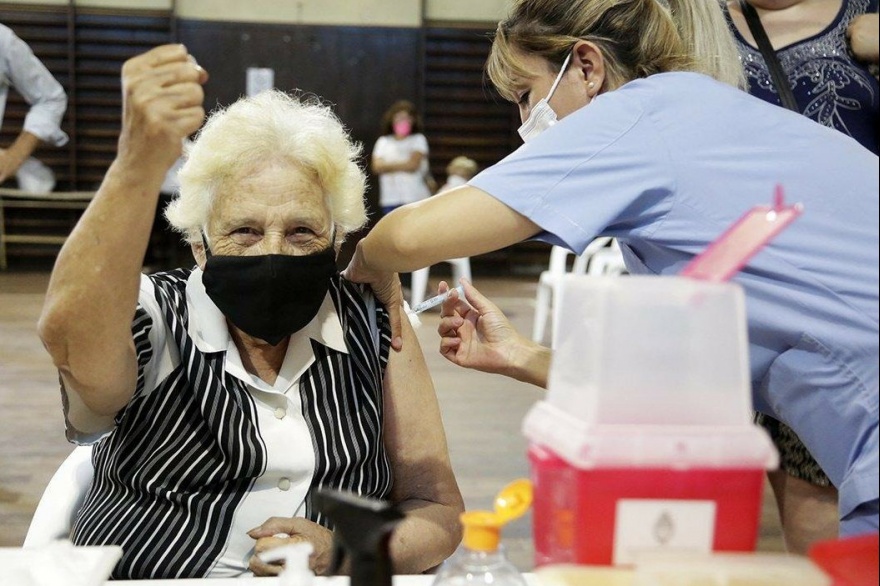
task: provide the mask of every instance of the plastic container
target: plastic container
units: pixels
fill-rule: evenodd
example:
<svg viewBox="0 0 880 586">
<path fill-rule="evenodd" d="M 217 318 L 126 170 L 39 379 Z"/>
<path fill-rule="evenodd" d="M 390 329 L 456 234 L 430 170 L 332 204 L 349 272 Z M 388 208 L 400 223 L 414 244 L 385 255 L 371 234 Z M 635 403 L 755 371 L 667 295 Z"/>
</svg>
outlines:
<svg viewBox="0 0 880 586">
<path fill-rule="evenodd" d="M 778 457 L 767 433 L 752 423 L 744 300 L 740 286 L 729 283 L 709 283 L 678 277 L 601 277 L 567 276 L 562 286 L 557 323 L 547 398 L 531 409 L 522 426 L 528 441 L 534 488 L 534 535 L 537 563 L 632 564 L 639 554 L 652 551 L 680 552 L 752 551 L 756 545 L 765 469 L 777 466 Z"/>
<path fill-rule="evenodd" d="M 818 542 L 810 547 L 808 554 L 811 559 L 833 577 L 833 586 L 873 586 L 880 582 L 880 554 L 878 550 L 880 546 L 880 536 L 876 533 Z"/>
<path fill-rule="evenodd" d="M 311 586 L 314 581 L 314 574 L 310 568 L 309 561 L 310 556 L 314 551 L 313 545 L 309 542 L 299 542 L 268 550 L 259 555 L 261 559 L 268 562 L 285 561 L 284 569 L 280 574 L 278 580 L 279 586 Z"/>
<path fill-rule="evenodd" d="M 486 511 L 463 512 L 461 519 L 464 526 L 463 543 L 456 553 L 443 563 L 433 582 L 433 586 L 458 586 L 481 585 L 504 586 L 527 586 L 525 579 L 516 567 L 509 561 L 500 542 L 500 529 L 505 521 L 496 514 Z"/>
</svg>

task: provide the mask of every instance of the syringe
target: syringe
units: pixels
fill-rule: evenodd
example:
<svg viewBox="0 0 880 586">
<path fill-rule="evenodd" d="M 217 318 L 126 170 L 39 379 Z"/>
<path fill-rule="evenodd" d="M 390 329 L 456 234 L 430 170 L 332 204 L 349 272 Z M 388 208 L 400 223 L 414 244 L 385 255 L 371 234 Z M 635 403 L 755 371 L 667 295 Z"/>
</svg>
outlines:
<svg viewBox="0 0 880 586">
<path fill-rule="evenodd" d="M 457 290 L 460 298 L 462 299 L 465 297 L 463 285 L 460 285 L 455 288 L 451 289 L 446 292 L 430 298 L 418 304 L 410 309 L 410 313 L 417 314 L 441 304 L 448 299 L 452 291 Z"/>
</svg>

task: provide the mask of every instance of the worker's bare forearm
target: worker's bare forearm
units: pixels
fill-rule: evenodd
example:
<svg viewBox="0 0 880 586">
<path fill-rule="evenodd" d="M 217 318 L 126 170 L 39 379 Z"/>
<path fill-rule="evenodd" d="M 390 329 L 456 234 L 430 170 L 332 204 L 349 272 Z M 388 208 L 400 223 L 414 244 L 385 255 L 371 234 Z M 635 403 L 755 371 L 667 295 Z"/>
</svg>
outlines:
<svg viewBox="0 0 880 586">
<path fill-rule="evenodd" d="M 552 358 L 552 350 L 521 336 L 516 347 L 516 351 L 512 353 L 507 369 L 501 373 L 517 380 L 535 385 L 543 388 L 547 387 L 550 365 Z"/>
</svg>

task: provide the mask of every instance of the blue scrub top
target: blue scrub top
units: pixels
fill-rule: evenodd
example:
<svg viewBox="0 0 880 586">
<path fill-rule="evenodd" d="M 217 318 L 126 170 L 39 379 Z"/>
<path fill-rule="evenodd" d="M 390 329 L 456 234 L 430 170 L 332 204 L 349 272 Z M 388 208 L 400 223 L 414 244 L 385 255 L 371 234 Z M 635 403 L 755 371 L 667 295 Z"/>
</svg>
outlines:
<svg viewBox="0 0 880 586">
<path fill-rule="evenodd" d="M 878 158 L 850 137 L 695 72 L 657 73 L 601 95 L 469 182 L 493 196 L 545 229 L 537 238 L 581 253 L 595 236 L 613 236 L 619 239 L 630 273 L 673 275 L 752 206 L 770 204 L 776 183 L 784 185 L 787 203 L 802 202 L 805 213 L 752 259 L 736 278 L 746 291 L 754 407 L 787 423 L 795 430 L 840 491 L 840 512 L 842 519 L 858 505 L 878 499 L 878 201 Z"/>
</svg>

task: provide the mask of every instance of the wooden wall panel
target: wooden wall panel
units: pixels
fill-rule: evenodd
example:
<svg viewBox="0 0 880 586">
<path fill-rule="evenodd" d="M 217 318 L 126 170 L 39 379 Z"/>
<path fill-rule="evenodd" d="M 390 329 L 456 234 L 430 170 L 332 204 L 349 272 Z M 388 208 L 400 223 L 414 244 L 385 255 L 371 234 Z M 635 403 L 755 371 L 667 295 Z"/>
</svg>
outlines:
<svg viewBox="0 0 880 586">
<path fill-rule="evenodd" d="M 68 112 L 62 127 L 70 137 L 70 142 L 62 148 L 40 146 L 35 156 L 52 167 L 56 175 L 59 190 L 91 190 L 98 186 L 115 153 L 121 113 L 120 80 L 121 64 L 130 57 L 156 45 L 171 41 L 172 20 L 170 11 L 109 11 L 98 9 L 84 9 L 67 6 L 58 7 L 2 4 L 0 8 L 0 20 L 26 42 L 63 86 L 68 96 Z M 25 101 L 13 90 L 10 96 L 0 138 L 0 144 L 8 145 L 20 131 L 27 109 Z"/>
<path fill-rule="evenodd" d="M 171 41 L 171 12 L 114 13 L 77 10 L 74 17 L 75 74 L 73 91 L 69 92 L 75 123 L 76 184 L 78 189 L 96 189 L 115 155 L 120 127 L 122 99 L 120 77 L 121 67 L 126 60 L 151 48 Z"/>
<path fill-rule="evenodd" d="M 419 29 L 405 28 L 242 24 L 180 20 L 177 26 L 179 38 L 211 75 L 205 87 L 207 110 L 228 105 L 245 93 L 246 71 L 248 67 L 272 67 L 275 71 L 275 86 L 285 91 L 297 90 L 317 95 L 330 102 L 355 139 L 364 145 L 365 163 L 379 132 L 381 114 L 396 99 L 420 100 Z M 368 194 L 371 210 L 378 210 L 378 198 L 375 180 L 371 178 L 371 188 Z"/>
<path fill-rule="evenodd" d="M 172 39 L 184 43 L 211 75 L 205 87 L 207 110 L 229 105 L 245 92 L 247 67 L 273 67 L 276 88 L 315 94 L 331 103 L 356 140 L 363 144 L 365 165 L 379 133 L 381 115 L 393 101 L 406 98 L 420 105 L 431 150 L 432 173 L 442 183 L 447 163 L 458 154 L 472 157 L 484 168 L 500 160 L 519 145 L 516 109 L 499 98 L 484 80 L 483 66 L 490 47 L 488 24 L 466 26 L 436 23 L 421 28 L 238 23 L 178 19 L 169 11 L 131 11 L 0 4 L 0 19 L 27 41 L 69 93 L 69 112 L 63 127 L 71 136 L 71 144 L 61 149 L 42 147 L 36 155 L 53 167 L 58 178 L 58 189 L 96 189 L 115 153 L 121 110 L 119 74 L 124 59 Z M 20 129 L 27 106 L 12 91 L 0 143 L 7 144 Z M 487 257 L 488 262 L 501 262 L 506 270 L 534 246 L 524 245 Z M 378 190 L 376 178 L 370 176 L 368 198 L 372 221 L 378 218 Z"/>
<path fill-rule="evenodd" d="M 487 29 L 473 29 L 429 27 L 425 29 L 424 57 L 425 79 L 424 102 L 426 132 L 432 149 L 434 171 L 442 176 L 449 161 L 456 156 L 463 155 L 473 158 L 483 168 L 495 163 L 511 152 L 521 143 L 515 130 L 518 123 L 516 109 L 497 94 L 483 74 L 484 65 L 491 46 Z"/>
</svg>

